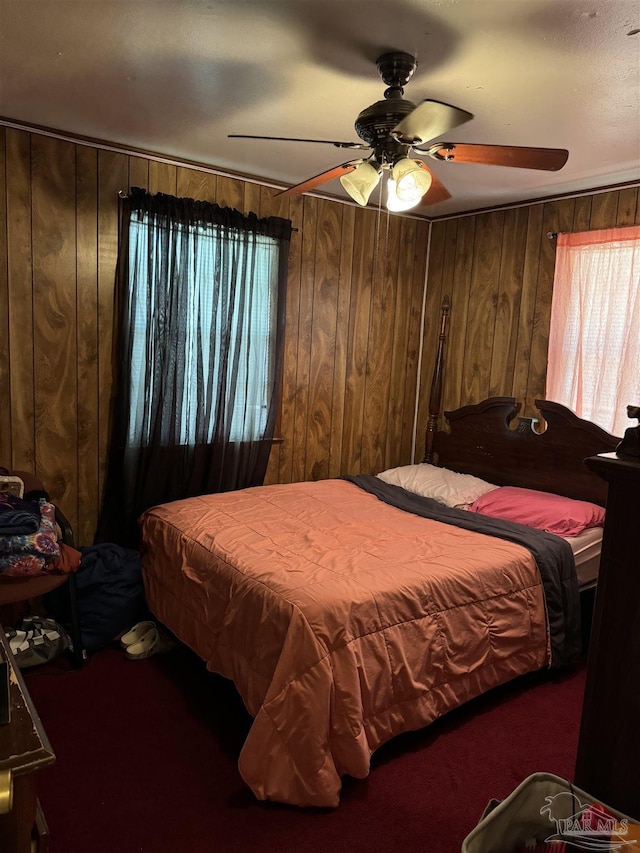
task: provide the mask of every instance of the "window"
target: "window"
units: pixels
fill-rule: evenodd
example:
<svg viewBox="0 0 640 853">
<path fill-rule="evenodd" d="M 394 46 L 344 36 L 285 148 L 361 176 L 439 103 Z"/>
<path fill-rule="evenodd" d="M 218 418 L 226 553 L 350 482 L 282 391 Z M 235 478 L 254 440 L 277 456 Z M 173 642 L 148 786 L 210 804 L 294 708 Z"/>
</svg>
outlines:
<svg viewBox="0 0 640 853">
<path fill-rule="evenodd" d="M 130 399 L 128 443 L 146 445 L 152 438 L 156 413 L 149 400 L 166 393 L 166 357 L 158 343 L 166 332 L 174 336 L 172 356 L 183 375 L 173 389 L 177 421 L 164 417 L 159 437 L 162 444 L 187 444 L 212 443 L 223 416 L 226 439 L 237 442 L 259 440 L 265 432 L 269 400 L 273 386 L 280 244 L 278 239 L 257 233 L 247 248 L 245 235 L 235 230 L 222 235 L 217 227 L 176 223 L 164 237 L 171 244 L 163 254 L 156 249 L 154 226 L 147 211 L 132 211 L 129 229 L 129 293 L 131 340 Z M 164 255 L 180 262 L 181 269 L 168 279 Z M 172 305 L 179 324 L 166 328 L 172 310 Z M 235 281 L 243 264 L 249 268 L 239 284 Z"/>
<path fill-rule="evenodd" d="M 116 283 L 116 336 L 113 349 L 117 359 L 107 477 L 96 541 L 138 547 L 137 518 L 150 506 L 191 496 L 259 485 L 264 481 L 275 428 L 278 390 L 282 366 L 288 254 L 292 222 L 278 217 L 261 218 L 211 203 L 132 189 L 120 204 L 121 226 Z"/>
<path fill-rule="evenodd" d="M 559 235 L 553 291 L 546 394 L 548 399 L 564 404 L 581 417 L 592 421 L 617 436 L 632 424 L 627 417 L 626 405 L 640 403 L 640 226 L 624 228 Z"/>
</svg>

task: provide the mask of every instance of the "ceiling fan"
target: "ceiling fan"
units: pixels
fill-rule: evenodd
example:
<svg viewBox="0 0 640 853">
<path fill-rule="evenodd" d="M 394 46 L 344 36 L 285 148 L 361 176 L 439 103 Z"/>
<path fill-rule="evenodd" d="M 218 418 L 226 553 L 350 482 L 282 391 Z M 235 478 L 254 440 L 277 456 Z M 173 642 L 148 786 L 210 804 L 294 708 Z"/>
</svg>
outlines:
<svg viewBox="0 0 640 853">
<path fill-rule="evenodd" d="M 368 151 L 368 155 L 348 161 L 293 186 L 277 194 L 286 196 L 303 194 L 337 178 L 354 201 L 364 206 L 385 173 L 388 174 L 386 208 L 395 211 L 407 210 L 421 203 L 428 205 L 442 202 L 452 196 L 424 161 L 411 155 L 422 155 L 437 161 L 452 163 L 469 163 L 554 171 L 561 169 L 567 161 L 568 151 L 564 149 L 540 148 L 431 141 L 473 118 L 471 113 L 445 103 L 426 99 L 417 105 L 404 99 L 404 87 L 417 69 L 417 59 L 408 53 L 393 51 L 379 57 L 376 64 L 382 80 L 388 87 L 383 98 L 360 112 L 355 122 L 355 130 L 362 142 L 343 142 L 324 140 L 232 134 L 229 138 L 235 138 L 331 144 L 339 148 Z"/>
</svg>

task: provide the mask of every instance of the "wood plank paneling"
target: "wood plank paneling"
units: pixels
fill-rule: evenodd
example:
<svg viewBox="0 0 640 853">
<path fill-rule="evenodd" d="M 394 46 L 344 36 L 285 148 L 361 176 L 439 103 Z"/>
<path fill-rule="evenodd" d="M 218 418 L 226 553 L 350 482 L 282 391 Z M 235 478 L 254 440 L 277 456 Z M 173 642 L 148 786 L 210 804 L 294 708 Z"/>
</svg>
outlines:
<svg viewBox="0 0 640 853">
<path fill-rule="evenodd" d="M 618 197 L 618 203 L 616 221 L 616 226 L 621 227 L 630 226 L 635 224 L 636 216 L 636 212 L 638 204 L 638 187 L 625 189 L 620 191 Z"/>
<path fill-rule="evenodd" d="M 457 249 L 453 281 L 452 304 L 444 398 L 444 409 L 477 402 L 490 394 L 514 396 L 524 403 L 521 415 L 536 416 L 535 399 L 545 397 L 546 367 L 551 304 L 557 240 L 548 238 L 548 232 L 584 231 L 640 224 L 640 191 L 638 187 L 609 191 L 526 206 L 505 211 L 458 218 Z M 428 295 L 445 290 L 451 280 L 450 270 L 445 262 L 447 228 L 444 220 L 433 224 L 429 264 Z M 424 366 L 418 410 L 418 437 L 426 427 L 429 383 Z M 424 350 L 428 366 L 435 345 L 434 320 L 426 317 Z M 496 287 L 496 269 L 491 259 L 492 254 L 501 257 Z M 427 310 L 435 316 L 438 310 L 432 298 Z M 494 312 L 490 306 L 495 293 L 497 301 Z"/>
<path fill-rule="evenodd" d="M 253 212 L 261 217 L 278 216 L 285 219 L 290 219 L 290 198 L 278 196 L 276 190 L 256 184 L 247 183 L 245 187 L 244 208 L 245 213 Z M 272 446 L 267 470 L 264 481 L 266 485 L 279 482 L 279 475 L 281 463 L 282 441 L 278 440 Z M 278 434 L 281 430 L 281 416 L 276 425 Z M 282 380 L 279 391 L 280 399 L 280 405 L 282 405 Z"/>
<path fill-rule="evenodd" d="M 32 144 L 32 204 L 34 375 L 36 447 L 36 472 L 55 501 L 77 509 L 77 434 L 76 261 L 75 172 L 75 145 L 44 136 L 34 136 Z"/>
<path fill-rule="evenodd" d="M 100 344 L 96 319 L 98 312 L 98 235 L 97 231 L 98 209 L 97 165 L 98 152 L 94 149 L 78 146 L 76 154 L 76 228 L 77 324 L 76 328 L 78 401 L 77 406 L 78 500 L 76 540 L 82 543 L 91 542 L 97 524 L 100 500 L 98 485 L 100 478 L 100 437 L 99 420 L 100 404 L 97 378 L 99 367 L 99 352 Z"/>
<path fill-rule="evenodd" d="M 292 479 L 298 481 L 305 480 L 307 440 L 308 431 L 310 364 L 313 327 L 313 290 L 315 275 L 315 248 L 317 237 L 317 212 L 318 200 L 314 198 L 303 198 L 302 250 L 302 270 L 300 282 L 299 307 L 297 330 L 298 341 L 297 350 L 296 397 L 293 431 L 293 440 L 296 451 L 293 458 Z"/>
<path fill-rule="evenodd" d="M 395 281 L 398 264 L 400 218 L 385 215 L 378 220 L 379 227 L 372 284 L 372 295 L 368 341 L 364 410 L 364 422 L 367 426 L 362 435 L 362 465 L 364 470 L 374 472 L 384 471 L 386 443 L 385 438 L 388 421 L 388 409 L 390 378 L 390 357 L 393 339 L 393 329 L 395 310 Z"/>
<path fill-rule="evenodd" d="M 110 419 L 110 408 L 113 377 L 114 293 L 115 274 L 118 250 L 119 223 L 118 194 L 125 187 L 128 176 L 128 157 L 123 154 L 100 150 L 97 163 L 98 199 L 97 233 L 98 247 L 97 290 L 97 308 L 96 325 L 99 344 L 97 381 L 99 390 L 98 409 L 99 449 L 99 478 L 96 486 L 100 502 L 103 494 L 106 474 Z"/>
<path fill-rule="evenodd" d="M 9 423 L 9 429 L 0 430 L 0 465 L 7 468 L 11 466 L 11 434 L 10 425 L 12 413 L 10 404 L 11 392 L 9 337 L 10 332 L 8 286 L 7 227 L 0 227 L 0 399 L 3 405 L 3 416 Z M 7 223 L 7 213 L 6 209 L 7 201 L 5 170 L 0 168 L 0 223 Z M 6 161 L 6 135 L 4 127 L 0 127 L 0 165 Z"/>
<path fill-rule="evenodd" d="M 261 214 L 262 199 L 261 187 L 257 184 L 247 182 L 244 186 L 243 199 L 241 210 L 246 215 L 252 212 L 261 216 L 266 214 Z"/>
<path fill-rule="evenodd" d="M 402 435 L 400 449 L 397 457 L 399 465 L 406 460 L 413 460 L 413 451 L 415 440 L 414 428 L 416 415 L 416 408 L 414 402 L 416 397 L 422 339 L 422 313 L 425 294 L 425 278 L 427 258 L 429 229 L 418 222 L 412 249 L 413 261 L 411 283 L 411 298 L 409 306 L 408 328 L 406 339 L 406 366 L 404 400 L 402 412 Z"/>
<path fill-rule="evenodd" d="M 465 345 L 465 334 L 468 318 L 470 286 L 472 272 L 475 235 L 475 218 L 468 217 L 458 221 L 456 244 L 455 266 L 450 296 L 451 302 L 449 321 L 449 333 L 447 339 L 445 355 L 447 365 L 443 396 L 443 411 L 455 409 L 461 405 L 462 393 L 462 379 L 464 375 Z"/>
<path fill-rule="evenodd" d="M 575 232 L 590 230 L 591 214 L 592 196 L 584 196 L 574 199 L 574 216 L 571 230 Z"/>
<path fill-rule="evenodd" d="M 128 188 L 135 187 L 145 189 L 149 189 L 149 160 L 145 158 L 132 156 L 129 159 L 129 171 Z"/>
<path fill-rule="evenodd" d="M 148 191 L 154 194 L 162 193 L 176 196 L 177 192 L 177 168 L 175 165 L 153 160 L 149 160 L 149 178 Z"/>
<path fill-rule="evenodd" d="M 191 198 L 198 201 L 204 201 L 215 202 L 217 194 L 217 176 L 195 169 L 185 167 L 178 170 L 176 196 L 183 198 Z"/>
<path fill-rule="evenodd" d="M 590 230 L 596 229 L 602 229 L 612 227 L 617 222 L 617 217 L 619 194 L 619 192 L 605 192 L 593 196 L 591 208 Z M 560 230 L 570 230 L 561 228 Z"/>
<path fill-rule="evenodd" d="M 7 128 L 6 158 L 6 218 L 8 270 L 7 289 L 9 309 L 9 350 L 11 385 L 11 467 L 35 473 L 35 383 L 34 378 L 33 283 L 31 172 L 31 134 Z"/>
<path fill-rule="evenodd" d="M 244 204 L 244 182 L 240 180 L 227 177 L 219 176 L 217 180 L 216 197 L 215 201 L 218 205 L 236 209 L 242 211 Z"/>
<path fill-rule="evenodd" d="M 420 390 L 418 420 L 420 427 L 418 433 L 416 454 L 418 462 L 424 456 L 424 433 L 428 419 L 429 391 L 433 376 L 433 368 L 440 326 L 440 316 L 442 297 L 446 294 L 442 293 L 442 283 L 445 273 L 444 263 L 446 240 L 446 222 L 437 222 L 432 226 L 429 252 L 427 260 L 428 266 L 424 312 L 422 352 L 420 371 Z"/>
<path fill-rule="evenodd" d="M 367 374 L 367 356 L 369 349 L 369 336 L 374 258 L 376 215 L 373 210 L 363 210 L 357 218 L 354 231 L 352 281 L 350 300 L 344 412 L 343 444 L 341 469 L 343 473 L 362 472 L 362 439 L 364 428 L 365 391 Z"/>
<path fill-rule="evenodd" d="M 309 389 L 305 469 L 305 480 L 315 480 L 327 478 L 329 474 L 330 440 L 331 432 L 336 340 L 337 308 L 339 288 L 340 254 L 336 249 L 340 244 L 342 224 L 342 207 L 320 199 L 318 203 L 315 247 L 315 260 L 313 281 L 311 343 L 309 369 Z"/>
<path fill-rule="evenodd" d="M 339 477 L 342 473 L 342 453 L 344 429 L 346 381 L 348 346 L 348 332 L 352 277 L 354 230 L 356 214 L 355 208 L 351 206 L 342 206 L 342 228 L 340 238 L 340 260 L 337 305 L 333 383 L 332 394 L 332 414 L 329 461 L 329 477 Z"/>
<path fill-rule="evenodd" d="M 131 156 L 8 128 L 0 131 L 0 266 L 7 272 L 0 275 L 0 394 L 9 401 L 10 416 L 0 422 L 0 463 L 41 473 L 75 528 L 79 545 L 92 543 L 106 469 L 111 391 L 115 272 L 118 246 L 118 191 L 132 186 L 209 201 L 248 212 L 289 217 L 295 228 L 290 246 L 279 442 L 271 452 L 267 482 L 289 482 L 311 477 L 366 473 L 410 461 L 417 405 L 417 457 L 421 456 L 442 296 L 448 292 L 452 302 L 444 399 L 447 409 L 496 393 L 514 393 L 528 402 L 543 394 L 555 242 L 547 239 L 546 231 L 599 228 L 640 223 L 638 188 L 433 223 L 380 215 L 375 211 L 307 197 L 279 198 L 272 188 L 140 156 Z"/>
<path fill-rule="evenodd" d="M 536 292 L 536 302 L 534 312 L 527 392 L 525 403 L 525 411 L 529 414 L 535 413 L 535 398 L 544 397 L 546 375 L 547 357 L 555 260 L 556 241 L 547 237 L 548 232 L 571 231 L 574 211 L 574 199 L 563 199 L 558 201 L 546 203 L 543 208 L 542 239 L 540 245 L 540 259 Z"/>
<path fill-rule="evenodd" d="M 429 371 L 429 383 L 431 382 L 433 371 L 433 362 L 436 353 L 440 328 L 440 312 L 442 301 L 445 296 L 457 302 L 459 289 L 457 285 L 459 256 L 459 244 L 463 242 L 464 223 L 459 220 L 455 219 L 444 222 L 444 245 L 442 251 L 442 267 L 439 304 L 429 308 L 435 312 L 432 319 L 434 326 L 428 349 L 424 351 L 429 353 L 426 366 Z M 460 305 L 456 305 L 458 318 L 464 317 L 466 322 L 468 307 L 468 300 L 460 299 Z M 455 338 L 448 334 L 448 342 L 449 352 L 461 349 L 455 345 Z M 442 401 L 444 405 L 444 410 L 450 408 L 443 389 Z M 448 324 L 451 328 L 451 312 Z"/>
<path fill-rule="evenodd" d="M 517 341 L 517 334 L 525 257 L 521 249 L 527 226 L 527 208 L 519 208 L 505 212 L 502 240 L 501 262 L 499 276 L 498 295 L 489 387 L 489 396 L 500 396 L 506 388 L 512 389 Z"/>
<path fill-rule="evenodd" d="M 397 270 L 395 276 L 395 299 L 391 349 L 391 365 L 385 449 L 384 468 L 397 467 L 398 459 L 402 458 L 403 420 L 406 388 L 407 360 L 407 344 L 411 314 L 414 257 L 410 250 L 404 251 L 399 250 L 398 255 Z M 413 247 L 416 241 L 417 222 L 406 218 L 398 219 L 399 231 L 398 247 Z"/>
<path fill-rule="evenodd" d="M 296 453 L 295 434 L 295 416 L 298 393 L 297 369 L 298 365 L 298 334 L 302 269 L 302 251 L 303 201 L 302 197 L 295 197 L 290 200 L 289 215 L 294 230 L 291 236 L 289 259 L 286 304 L 285 333 L 280 410 L 280 434 L 282 441 L 280 446 L 278 482 L 287 483 L 293 481 L 293 464 Z"/>
<path fill-rule="evenodd" d="M 519 310 L 515 359 L 512 392 L 520 401 L 526 401 L 529 381 L 529 368 L 530 364 L 540 258 L 540 249 L 543 240 L 549 239 L 543 232 L 543 205 L 537 205 L 528 209 L 527 229 L 523 245 L 517 248 L 523 250 L 525 262 Z"/>
<path fill-rule="evenodd" d="M 502 245 L 502 232 L 504 221 L 504 212 L 498 211 L 479 216 L 476 223 L 475 238 L 475 246 L 470 287 L 470 293 L 467 319 L 463 387 L 465 396 L 480 399 L 488 397 L 496 319 Z"/>
</svg>

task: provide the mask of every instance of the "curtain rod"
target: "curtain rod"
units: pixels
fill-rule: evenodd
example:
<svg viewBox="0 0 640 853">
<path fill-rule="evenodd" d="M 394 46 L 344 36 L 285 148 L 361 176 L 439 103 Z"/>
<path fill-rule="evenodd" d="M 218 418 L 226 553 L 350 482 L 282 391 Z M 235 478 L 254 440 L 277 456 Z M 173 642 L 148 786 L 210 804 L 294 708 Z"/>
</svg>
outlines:
<svg viewBox="0 0 640 853">
<path fill-rule="evenodd" d="M 549 231 L 546 235 L 548 239 L 552 239 L 556 238 L 561 234 L 573 234 L 593 231 L 602 230 L 623 230 L 626 228 L 638 227 L 633 225 L 627 226 L 629 225 L 617 226 L 615 225 L 608 228 L 601 229 L 585 228 L 581 231 L 563 232 L 559 232 Z"/>
<path fill-rule="evenodd" d="M 129 197 L 128 192 L 122 189 L 120 189 L 117 194 L 119 198 L 123 199 L 127 199 Z M 299 228 L 292 226 L 291 229 L 292 232 L 299 232 L 300 230 Z"/>
</svg>

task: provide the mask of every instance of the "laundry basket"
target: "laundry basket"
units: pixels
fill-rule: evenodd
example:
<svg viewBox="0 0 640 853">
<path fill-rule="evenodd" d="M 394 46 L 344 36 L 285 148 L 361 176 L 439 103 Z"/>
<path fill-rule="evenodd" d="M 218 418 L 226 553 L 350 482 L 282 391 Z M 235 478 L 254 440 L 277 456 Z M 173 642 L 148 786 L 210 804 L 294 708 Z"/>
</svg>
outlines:
<svg viewBox="0 0 640 853">
<path fill-rule="evenodd" d="M 463 842 L 461 853 L 514 853 L 530 845 L 531 850 L 545 850 L 544 842 L 554 839 L 567 841 L 566 851 L 595 850 L 640 853 L 640 824 L 604 804 L 565 780 L 548 773 L 536 773 L 524 780 L 508 797 L 493 808 L 489 807 L 480 821 Z"/>
</svg>

